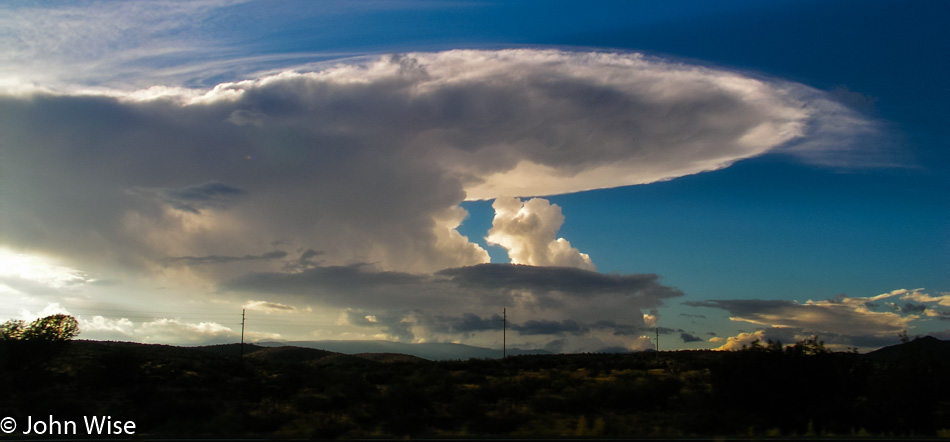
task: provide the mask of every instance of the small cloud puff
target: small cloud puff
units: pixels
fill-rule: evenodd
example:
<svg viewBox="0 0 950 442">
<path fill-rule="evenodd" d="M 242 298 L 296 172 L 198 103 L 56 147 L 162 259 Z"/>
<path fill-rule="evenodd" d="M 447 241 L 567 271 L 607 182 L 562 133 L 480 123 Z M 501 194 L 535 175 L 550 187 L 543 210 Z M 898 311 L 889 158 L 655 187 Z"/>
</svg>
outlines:
<svg viewBox="0 0 950 442">
<path fill-rule="evenodd" d="M 492 206 L 495 211 L 493 224 L 486 238 L 487 243 L 504 247 L 507 251 L 512 263 L 540 266 L 557 266 L 574 267 L 589 270 L 596 270 L 589 256 L 572 247 L 567 240 L 556 236 L 564 220 L 560 207 L 540 198 L 534 198 L 524 202 L 517 198 L 508 198 L 502 197 L 496 199 Z"/>
</svg>

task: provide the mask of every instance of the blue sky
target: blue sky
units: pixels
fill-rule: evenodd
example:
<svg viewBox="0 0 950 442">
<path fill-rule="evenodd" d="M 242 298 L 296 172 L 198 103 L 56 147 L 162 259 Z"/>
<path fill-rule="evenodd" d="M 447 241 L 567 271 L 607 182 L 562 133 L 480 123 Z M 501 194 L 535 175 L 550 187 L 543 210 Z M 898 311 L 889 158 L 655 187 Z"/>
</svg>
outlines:
<svg viewBox="0 0 950 442">
<path fill-rule="evenodd" d="M 259 339 L 388 339 L 409 342 L 449 341 L 497 347 L 494 316 L 505 305 L 520 330 L 515 345 L 565 351 L 650 347 L 657 326 L 673 348 L 732 348 L 757 338 L 791 341 L 818 333 L 836 347 L 876 348 L 896 341 L 899 330 L 948 338 L 950 311 L 950 225 L 945 74 L 950 66 L 950 34 L 940 22 L 950 11 L 945 2 L 690 1 L 546 2 L 311 2 L 281 1 L 127 2 L 85 1 L 72 4 L 17 2 L 4 4 L 0 84 L 4 117 L 3 222 L 0 238 L 6 268 L 0 288 L 9 301 L 0 315 L 18 319 L 61 310 L 81 317 L 85 337 L 177 343 L 224 342 L 235 337 L 234 312 L 250 307 Z"/>
</svg>

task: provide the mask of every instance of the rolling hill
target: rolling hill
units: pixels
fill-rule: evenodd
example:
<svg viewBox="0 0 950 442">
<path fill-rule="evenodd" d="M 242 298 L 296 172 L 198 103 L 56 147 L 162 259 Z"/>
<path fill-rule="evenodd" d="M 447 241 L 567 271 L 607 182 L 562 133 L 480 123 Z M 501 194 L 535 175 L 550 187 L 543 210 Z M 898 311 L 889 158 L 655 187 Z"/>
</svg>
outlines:
<svg viewBox="0 0 950 442">
<path fill-rule="evenodd" d="M 374 353 L 397 353 L 435 361 L 442 360 L 465 360 L 473 358 L 486 359 L 501 358 L 502 354 L 501 350 L 451 343 L 404 343 L 381 340 L 366 341 L 354 340 L 325 340 L 321 341 L 262 341 L 255 344 L 267 347 L 294 346 L 318 349 L 347 354 Z M 552 354 L 551 352 L 537 349 L 533 350 L 507 349 L 507 355 Z"/>
</svg>

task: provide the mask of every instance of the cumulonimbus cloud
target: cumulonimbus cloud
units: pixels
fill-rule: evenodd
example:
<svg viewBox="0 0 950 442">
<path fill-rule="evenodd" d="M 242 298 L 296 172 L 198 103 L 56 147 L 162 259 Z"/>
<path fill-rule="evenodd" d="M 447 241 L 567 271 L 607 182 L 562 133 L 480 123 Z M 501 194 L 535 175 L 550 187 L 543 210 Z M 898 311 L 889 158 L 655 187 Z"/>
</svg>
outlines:
<svg viewBox="0 0 950 442">
<path fill-rule="evenodd" d="M 284 250 L 320 250 L 322 266 L 371 262 L 388 270 L 422 272 L 489 262 L 487 252 L 455 230 L 468 214 L 457 205 L 464 200 L 553 194 L 653 182 L 725 167 L 742 159 L 819 141 L 822 127 L 834 127 L 836 136 L 867 132 L 868 121 L 805 86 L 625 53 L 591 53 L 523 49 L 519 50 L 418 53 L 342 62 L 315 72 L 286 72 L 260 79 L 222 84 L 206 92 L 167 87 L 162 93 L 57 94 L 39 93 L 0 95 L 0 136 L 4 145 L 3 202 L 7 216 L 0 241 L 16 247 L 47 251 L 92 265 L 96 261 L 160 272 L 179 271 L 162 265 L 168 257 L 261 256 L 279 243 Z M 235 275 L 242 260 L 228 265 L 187 269 L 191 276 L 218 278 Z M 563 243 L 574 264 L 558 258 L 537 263 L 592 268 L 580 253 Z M 285 268 L 288 262 L 256 262 L 264 271 Z"/>
</svg>

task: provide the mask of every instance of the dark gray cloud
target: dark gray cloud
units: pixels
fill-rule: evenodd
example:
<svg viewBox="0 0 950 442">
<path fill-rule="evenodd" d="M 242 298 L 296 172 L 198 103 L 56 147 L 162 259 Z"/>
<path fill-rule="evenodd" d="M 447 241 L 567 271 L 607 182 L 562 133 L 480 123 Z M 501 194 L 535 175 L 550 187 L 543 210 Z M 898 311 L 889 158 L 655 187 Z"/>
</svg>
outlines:
<svg viewBox="0 0 950 442">
<path fill-rule="evenodd" d="M 614 336 L 631 336 L 652 335 L 657 333 L 666 335 L 681 331 L 666 327 L 646 326 L 642 321 L 638 321 L 632 324 L 628 323 L 621 323 L 611 320 L 599 320 L 590 325 L 590 329 L 605 330 L 611 331 Z"/>
<path fill-rule="evenodd" d="M 303 302 L 313 302 L 328 306 L 377 312 L 386 310 L 405 311 L 415 309 L 439 310 L 444 308 L 468 306 L 465 297 L 468 293 L 427 275 L 380 270 L 371 264 L 354 264 L 345 266 L 319 266 L 296 272 L 256 272 L 243 275 L 220 284 L 222 290 L 241 293 L 262 293 L 288 295 Z"/>
<path fill-rule="evenodd" d="M 502 326 L 501 308 L 507 308 L 510 337 L 565 337 L 573 340 L 597 335 L 621 342 L 655 332 L 656 327 L 645 327 L 642 311 L 660 306 L 667 297 L 682 295 L 680 291 L 658 284 L 656 275 L 605 275 L 573 268 L 541 267 L 505 264 L 491 264 L 445 270 L 432 275 L 385 271 L 368 264 L 347 266 L 316 267 L 298 272 L 260 272 L 247 274 L 222 283 L 220 289 L 226 292 L 270 294 L 314 306 L 346 309 L 347 323 L 375 330 L 385 335 L 403 340 L 415 340 L 435 336 L 450 339 L 500 331 Z M 673 329 L 659 327 L 664 334 L 675 333 Z"/>
<path fill-rule="evenodd" d="M 199 214 L 201 210 L 211 208 L 224 208 L 233 204 L 236 199 L 246 194 L 244 190 L 213 181 L 204 184 L 188 186 L 177 189 L 163 189 L 159 191 L 164 201 L 176 209 Z"/>
<path fill-rule="evenodd" d="M 909 302 L 899 307 L 899 311 L 909 313 L 923 313 L 928 307 L 922 304 L 916 304 Z"/>
<path fill-rule="evenodd" d="M 680 334 L 680 337 L 684 343 L 696 342 L 700 342 L 704 341 L 704 339 L 685 332 L 684 332 Z"/>
<path fill-rule="evenodd" d="M 221 264 L 243 261 L 257 261 L 278 260 L 288 256 L 287 252 L 278 250 L 259 255 L 229 256 L 192 256 L 174 257 L 166 258 L 165 262 L 172 263 L 182 263 L 186 265 Z"/>
<path fill-rule="evenodd" d="M 588 332 L 589 328 L 581 325 L 572 320 L 555 321 L 545 320 L 529 320 L 522 324 L 512 324 L 511 329 L 525 335 L 554 335 L 569 334 L 580 335 Z"/>
<path fill-rule="evenodd" d="M 316 258 L 324 254 L 324 252 L 311 249 L 307 249 L 299 253 L 301 254 L 296 259 L 287 261 L 282 268 L 282 271 L 294 273 L 299 272 L 316 267 L 321 263 L 314 258 Z"/>
<path fill-rule="evenodd" d="M 592 324 L 591 323 L 591 328 L 599 330 L 610 330 L 615 336 L 637 336 L 642 335 L 645 331 L 650 330 L 640 321 L 633 324 L 624 324 L 611 320 L 599 320 Z"/>
<path fill-rule="evenodd" d="M 308 249 L 302 253 L 299 258 L 299 262 L 302 264 L 308 264 L 312 263 L 312 259 L 317 256 L 323 254 L 323 252 L 312 250 L 314 249 Z"/>
<path fill-rule="evenodd" d="M 404 272 L 382 271 L 370 264 L 358 263 L 353 265 L 316 267 L 299 272 L 288 273 L 280 272 L 263 272 L 247 274 L 222 284 L 224 289 L 238 291 L 256 291 L 295 294 L 308 293 L 314 290 L 345 291 L 359 291 L 379 287 L 390 288 L 404 286 L 414 286 L 430 280 L 429 276 L 412 274 Z"/>
<path fill-rule="evenodd" d="M 650 297 L 656 300 L 682 296 L 683 292 L 678 289 L 658 284 L 659 276 L 654 274 L 640 274 L 630 275 L 606 274 L 577 268 L 492 264 L 481 264 L 473 266 L 449 269 L 436 272 L 436 276 L 445 276 L 450 281 L 463 287 L 473 287 L 491 290 L 500 289 L 521 289 L 545 292 L 567 293 L 573 296 L 589 297 L 607 294 Z"/>
<path fill-rule="evenodd" d="M 504 325 L 504 320 L 502 316 L 497 314 L 490 316 L 483 316 L 473 313 L 464 313 L 460 316 L 453 316 L 441 314 L 429 314 L 416 310 L 413 314 L 414 319 L 420 323 L 424 323 L 426 328 L 430 331 L 449 335 L 454 334 L 460 334 L 467 337 L 479 332 L 492 331 L 501 331 Z"/>
<path fill-rule="evenodd" d="M 560 310 L 577 306 L 577 314 L 601 308 L 622 305 L 627 313 L 640 318 L 640 309 L 661 306 L 664 299 L 684 295 L 681 291 L 658 283 L 658 275 L 612 275 L 566 267 L 540 267 L 505 264 L 485 264 L 461 268 L 446 269 L 433 275 L 416 274 L 381 270 L 369 264 L 355 264 L 346 266 L 315 267 L 298 272 L 259 272 L 246 274 L 222 283 L 221 288 L 229 291 L 271 293 L 297 295 L 343 307 L 376 308 L 445 308 L 476 305 L 480 308 L 514 306 L 520 302 L 519 293 L 531 293 L 531 303 L 538 308 Z"/>
<path fill-rule="evenodd" d="M 504 319 L 497 314 L 489 318 L 483 318 L 471 313 L 464 313 L 461 318 L 451 322 L 450 330 L 454 332 L 465 333 L 490 330 L 499 330 L 503 325 Z"/>
</svg>

